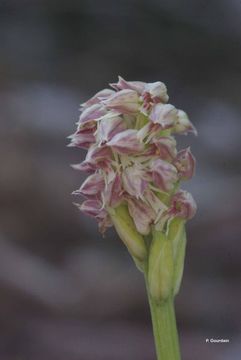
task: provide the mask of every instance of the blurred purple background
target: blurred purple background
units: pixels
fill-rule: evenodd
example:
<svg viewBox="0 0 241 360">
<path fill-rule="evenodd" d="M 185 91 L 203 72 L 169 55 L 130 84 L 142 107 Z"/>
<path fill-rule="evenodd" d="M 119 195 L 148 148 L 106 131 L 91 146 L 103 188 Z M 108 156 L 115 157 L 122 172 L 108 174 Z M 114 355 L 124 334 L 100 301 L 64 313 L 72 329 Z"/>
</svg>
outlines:
<svg viewBox="0 0 241 360">
<path fill-rule="evenodd" d="M 84 177 L 70 168 L 68 164 L 78 162 L 85 156 L 83 151 L 66 147 L 66 137 L 74 131 L 78 115 L 79 104 L 117 78 L 118 73 L 129 80 L 155 81 L 160 80 L 167 84 L 171 103 L 188 112 L 199 133 L 199 138 L 185 137 L 179 139 L 182 146 L 190 144 L 198 162 L 196 177 L 186 185 L 196 199 L 199 209 L 195 219 L 188 224 L 188 245 L 183 285 L 176 302 L 183 356 L 184 360 L 239 360 L 241 356 L 241 240 L 241 101 L 241 4 L 239 0 L 188 1 L 128 0 L 117 1 L 77 0 L 9 0 L 0 2 L 0 158 L 1 162 L 0 183 L 0 360 L 150 360 L 155 358 L 149 313 L 142 276 L 136 269 L 123 245 L 111 230 L 102 240 L 94 221 L 82 215 L 72 204 L 71 192 L 78 188 Z M 230 340 L 229 344 L 206 344 L 206 338 L 222 338 Z"/>
</svg>

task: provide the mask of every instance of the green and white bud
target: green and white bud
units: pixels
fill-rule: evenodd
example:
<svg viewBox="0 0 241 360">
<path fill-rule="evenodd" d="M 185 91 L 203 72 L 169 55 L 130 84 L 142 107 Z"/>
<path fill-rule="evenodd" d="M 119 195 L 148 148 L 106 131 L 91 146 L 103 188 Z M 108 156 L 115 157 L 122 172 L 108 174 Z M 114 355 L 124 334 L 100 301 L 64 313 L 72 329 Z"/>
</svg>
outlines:
<svg viewBox="0 0 241 360">
<path fill-rule="evenodd" d="M 117 232 L 119 236 L 126 246 L 127 246 L 128 250 L 133 257 L 138 260 L 141 261 L 145 260 L 147 256 L 147 251 L 144 239 L 141 234 L 137 232 L 135 225 L 129 213 L 127 205 L 121 204 L 110 213 L 111 218 Z"/>
<path fill-rule="evenodd" d="M 174 267 L 174 282 L 173 286 L 174 290 L 174 297 L 179 291 L 183 274 L 185 257 L 186 243 L 185 220 L 181 218 L 178 217 L 173 219 L 169 222 L 168 229 L 168 238 L 169 240 L 172 244 L 173 251 Z"/>
<path fill-rule="evenodd" d="M 153 233 L 153 239 L 150 248 L 148 267 L 148 281 L 149 291 L 152 298 L 158 302 L 165 301 L 172 294 L 173 288 L 174 265 L 173 262 L 173 249 L 171 241 L 168 238 L 163 232 L 154 230 Z"/>
</svg>

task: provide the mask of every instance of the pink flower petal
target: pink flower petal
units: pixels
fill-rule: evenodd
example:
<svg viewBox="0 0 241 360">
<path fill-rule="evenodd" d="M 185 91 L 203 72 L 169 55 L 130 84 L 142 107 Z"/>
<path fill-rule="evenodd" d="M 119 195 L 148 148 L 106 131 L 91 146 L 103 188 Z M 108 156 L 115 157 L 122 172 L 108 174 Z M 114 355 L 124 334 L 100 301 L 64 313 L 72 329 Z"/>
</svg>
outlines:
<svg viewBox="0 0 241 360">
<path fill-rule="evenodd" d="M 88 173 L 92 173 L 96 171 L 95 166 L 94 166 L 89 163 L 85 161 L 82 162 L 78 164 L 72 164 L 71 167 L 76 170 L 82 171 Z"/>
<path fill-rule="evenodd" d="M 121 117 L 115 116 L 117 117 L 109 118 L 104 118 L 100 121 L 97 134 L 98 140 L 102 143 L 103 143 L 107 142 L 113 138 L 113 136 L 126 129 L 126 125 L 124 121 Z"/>
<path fill-rule="evenodd" d="M 107 142 L 107 145 L 111 147 L 117 152 L 121 154 L 131 154 L 138 153 L 144 150 L 144 144 L 139 140 L 138 135 L 138 131 L 133 129 L 128 129 L 117 134 L 110 140 L 112 141 Z"/>
<path fill-rule="evenodd" d="M 139 97 L 136 91 L 129 89 L 124 89 L 114 94 L 106 100 L 102 102 L 110 109 L 113 109 L 117 111 L 119 111 L 124 114 L 134 114 L 138 112 L 140 106 L 139 103 Z"/>
<path fill-rule="evenodd" d="M 103 215 L 105 212 L 106 211 L 102 208 L 102 204 L 100 200 L 99 200 L 90 199 L 85 201 L 80 205 L 76 204 L 82 212 L 86 214 L 87 215 L 94 217 L 103 217 Z"/>
<path fill-rule="evenodd" d="M 196 204 L 192 196 L 189 192 L 182 190 L 181 190 L 175 194 L 172 199 L 171 204 L 171 208 L 169 211 L 169 215 L 180 217 L 186 219 L 190 219 L 195 215 L 197 208 Z"/>
<path fill-rule="evenodd" d="M 128 198 L 127 201 L 128 205 L 128 209 L 131 216 L 132 217 L 138 232 L 143 235 L 148 235 L 150 231 L 150 225 L 154 222 L 156 215 L 153 209 L 143 202 L 144 201 L 134 199 L 132 198 Z"/>
<path fill-rule="evenodd" d="M 68 137 L 71 139 L 71 143 L 67 146 L 73 147 L 71 146 L 79 147 L 87 149 L 89 148 L 91 144 L 94 144 L 96 140 L 95 139 L 93 128 L 88 128 L 86 130 L 85 128 L 78 130 L 76 133 Z"/>
<path fill-rule="evenodd" d="M 123 193 L 121 179 L 119 174 L 112 174 L 114 173 L 110 174 L 112 178 L 109 182 L 107 182 L 105 189 L 103 193 L 104 202 L 110 207 L 114 208 L 119 205 L 122 200 L 123 200 L 122 193 Z"/>
<path fill-rule="evenodd" d="M 195 159 L 192 154 L 189 148 L 179 151 L 173 163 L 176 167 L 178 170 L 179 175 L 181 180 L 187 180 L 191 178 L 192 178 L 193 175 L 195 170 Z"/>
<path fill-rule="evenodd" d="M 152 164 L 151 169 L 153 181 L 156 186 L 160 189 L 167 192 L 172 190 L 175 183 L 178 179 L 176 167 L 171 164 L 161 159 L 157 159 L 152 162 Z"/>
<path fill-rule="evenodd" d="M 176 142 L 174 138 L 170 136 L 165 136 L 167 137 L 163 137 L 155 138 L 151 141 L 155 144 L 156 150 L 156 154 L 163 160 L 172 161 L 175 157 L 177 152 L 176 147 Z"/>
<path fill-rule="evenodd" d="M 87 178 L 81 186 L 79 190 L 75 191 L 74 194 L 88 196 L 92 196 L 96 195 L 100 193 L 104 190 L 105 184 L 103 175 L 99 173 L 94 173 L 96 174 L 93 174 L 88 177 Z"/>
<path fill-rule="evenodd" d="M 144 90 L 144 94 L 146 93 L 150 94 L 151 97 L 154 103 L 160 102 L 167 102 L 169 98 L 167 94 L 167 89 L 165 84 L 159 81 L 158 82 L 150 83 L 146 84 Z"/>
<path fill-rule="evenodd" d="M 123 186 L 125 190 L 128 194 L 133 196 L 136 198 L 140 198 L 143 194 L 147 186 L 147 181 L 144 179 L 145 175 L 144 171 L 138 166 L 137 165 L 133 165 L 126 168 L 123 172 L 122 176 Z"/>
<path fill-rule="evenodd" d="M 98 118 L 102 117 L 103 116 L 107 113 L 107 111 L 103 106 L 102 104 L 94 104 L 90 106 L 83 110 L 82 114 L 80 116 L 78 124 L 81 126 L 90 122 L 98 120 Z"/>
<path fill-rule="evenodd" d="M 86 159 L 85 161 L 91 164 L 99 164 L 99 168 L 100 166 L 101 168 L 100 163 L 105 162 L 106 164 L 111 162 L 113 157 L 112 154 L 111 149 L 105 145 L 101 146 L 92 145 L 89 149 L 87 155 L 86 154 Z"/>
<path fill-rule="evenodd" d="M 154 105 L 152 110 L 150 116 L 151 121 L 155 124 L 160 124 L 164 130 L 165 129 L 172 127 L 175 123 L 177 118 L 177 110 L 173 105 L 169 104 L 158 104 Z"/>
<path fill-rule="evenodd" d="M 128 81 L 124 80 L 120 75 L 118 78 L 118 82 L 116 83 L 112 83 L 109 85 L 115 89 L 115 90 L 119 90 L 130 89 L 135 91 L 139 94 L 141 94 L 143 91 L 146 83 L 139 81 Z"/>
<path fill-rule="evenodd" d="M 84 103 L 80 105 L 85 108 L 98 103 L 102 100 L 108 99 L 107 98 L 115 93 L 113 90 L 109 89 L 104 89 L 98 92 L 91 98 L 87 101 Z"/>
<path fill-rule="evenodd" d="M 184 111 L 180 110 L 178 110 L 176 123 L 174 128 L 173 131 L 174 132 L 179 134 L 183 134 L 185 135 L 189 133 L 189 132 L 192 133 L 197 136 L 197 131 L 196 129 L 189 119 L 187 115 Z"/>
</svg>

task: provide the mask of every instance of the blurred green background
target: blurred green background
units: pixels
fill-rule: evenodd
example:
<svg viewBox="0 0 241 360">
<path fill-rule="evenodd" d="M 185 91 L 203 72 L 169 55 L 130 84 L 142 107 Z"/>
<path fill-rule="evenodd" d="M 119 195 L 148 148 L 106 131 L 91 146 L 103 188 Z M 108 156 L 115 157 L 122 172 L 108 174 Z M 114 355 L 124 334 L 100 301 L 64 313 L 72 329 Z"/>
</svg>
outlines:
<svg viewBox="0 0 241 360">
<path fill-rule="evenodd" d="M 241 4 L 239 0 L 188 1 L 134 0 L 81 0 L 1 0 L 0 5 L 0 201 L 0 360 L 151 360 L 155 358 L 150 319 L 142 276 L 135 268 L 126 250 L 113 231 L 109 231 L 103 240 L 98 232 L 95 221 L 82 215 L 72 204 L 71 192 L 80 186 L 85 176 L 70 168 L 68 164 L 80 162 L 85 156 L 84 151 L 66 147 L 66 137 L 74 131 L 78 115 L 79 104 L 121 75 L 128 80 L 162 81 L 167 84 L 171 103 L 186 111 L 199 131 L 199 138 L 183 137 L 178 140 L 181 147 L 190 144 L 197 159 L 197 176 L 185 187 L 193 193 L 199 207 L 197 215 L 188 225 L 188 245 L 183 286 L 177 298 L 177 316 L 181 337 L 183 360 L 239 360 L 241 356 L 241 240 L 241 118 L 241 22 Z M 206 338 L 222 338 L 230 340 L 229 344 L 206 344 Z"/>
</svg>

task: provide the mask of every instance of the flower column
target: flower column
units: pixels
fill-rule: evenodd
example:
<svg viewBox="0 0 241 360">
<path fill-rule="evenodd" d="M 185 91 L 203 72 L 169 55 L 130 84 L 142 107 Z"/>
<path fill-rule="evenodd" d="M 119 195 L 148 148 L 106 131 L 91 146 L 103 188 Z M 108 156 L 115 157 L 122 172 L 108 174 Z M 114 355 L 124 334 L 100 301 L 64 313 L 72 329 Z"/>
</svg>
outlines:
<svg viewBox="0 0 241 360">
<path fill-rule="evenodd" d="M 181 182 L 190 179 L 194 174 L 195 161 L 189 148 L 177 151 L 176 142 L 173 135 L 197 132 L 185 113 L 168 103 L 168 97 L 166 87 L 162 82 L 146 83 L 135 81 L 128 82 L 119 76 L 119 82 L 110 85 L 114 90 L 104 89 L 83 104 L 76 132 L 70 136 L 71 140 L 70 146 L 75 146 L 87 149 L 86 160 L 72 167 L 90 174 L 82 185 L 74 194 L 81 195 L 86 199 L 78 206 L 84 213 L 96 218 L 100 230 L 103 234 L 109 226 L 114 226 L 120 238 L 126 246 L 138 268 L 144 273 L 150 306 L 158 360 L 175 360 L 180 358 L 174 308 L 174 298 L 180 287 L 183 271 L 186 241 L 185 230 L 185 222 L 195 215 L 196 205 L 190 193 L 180 189 Z"/>
</svg>

